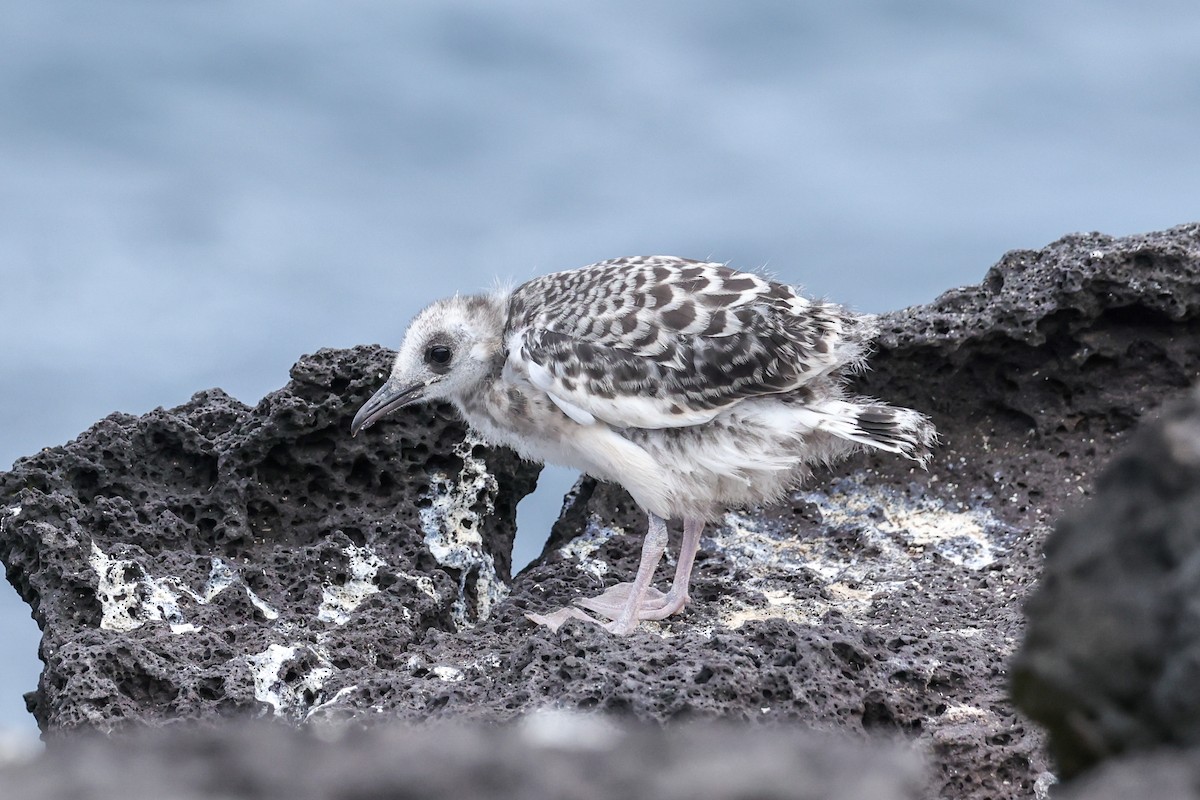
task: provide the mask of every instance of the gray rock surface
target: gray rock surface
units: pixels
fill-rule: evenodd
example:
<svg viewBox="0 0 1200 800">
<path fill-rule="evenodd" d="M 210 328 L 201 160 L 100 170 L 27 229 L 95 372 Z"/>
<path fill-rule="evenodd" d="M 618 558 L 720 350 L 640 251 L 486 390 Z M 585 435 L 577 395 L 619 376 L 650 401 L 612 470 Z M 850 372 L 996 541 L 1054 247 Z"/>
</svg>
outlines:
<svg viewBox="0 0 1200 800">
<path fill-rule="evenodd" d="M 1013 665 L 1015 698 L 1023 709 L 1048 728 L 1050 747 L 1066 778 L 1118 753 L 1149 750 L 1158 745 L 1200 745 L 1200 507 L 1200 389 L 1143 430 L 1100 476 L 1094 500 L 1061 520 L 1047 542 L 1044 579 L 1028 603 L 1028 628 L 1023 646 Z"/>
<path fill-rule="evenodd" d="M 46 665 L 37 691 L 26 700 L 44 732 L 51 735 L 82 726 L 109 731 L 123 726 L 264 712 L 299 720 L 334 696 L 323 676 L 345 671 L 386 672 L 398 664 L 414 640 L 469 625 L 486 616 L 507 591 L 516 502 L 535 485 L 537 468 L 464 439 L 466 431 L 447 408 L 430 408 L 386 422 L 370 439 L 348 437 L 349 419 L 390 365 L 391 354 L 379 347 L 323 351 L 298 362 L 288 385 L 249 408 L 219 391 L 200 392 L 183 406 L 138 417 L 112 414 L 72 442 L 22 460 L 0 479 L 0 553 L 14 587 L 31 606 L 44 635 L 39 654 Z"/>
<path fill-rule="evenodd" d="M 860 456 L 815 481 L 778 508 L 735 513 L 707 531 L 694 579 L 693 603 L 682 616 L 618 639 L 576 620 L 554 633 L 530 624 L 523 612 L 547 610 L 633 575 L 644 519 L 623 491 L 584 479 L 569 498 L 542 557 L 512 581 L 508 598 L 483 612 L 477 571 L 439 563 L 438 531 L 505 578 L 513 506 L 532 481 L 507 455 L 461 448 L 462 431 L 440 416 L 407 415 L 350 441 L 344 429 L 355 407 L 378 381 L 381 350 L 320 353 L 323 378 L 294 381 L 282 396 L 301 396 L 294 419 L 267 400 L 247 416 L 246 429 L 196 422 L 212 395 L 180 410 L 102 423 L 75 443 L 18 463 L 0 482 L 5 515 L 0 550 L 13 581 L 45 626 L 46 672 L 33 706 L 45 731 L 247 713 L 352 726 L 393 719 L 508 722 L 545 706 L 620 714 L 662 724 L 709 717 L 783 729 L 798 725 L 859 736 L 884 733 L 910 741 L 931 760 L 929 795 L 951 798 L 1017 798 L 1042 793 L 1050 778 L 1041 736 L 1008 702 L 1008 662 L 1023 632 L 1021 607 L 1041 569 L 1040 549 L 1053 518 L 1088 497 L 1093 477 L 1138 421 L 1194 382 L 1200 370 L 1200 224 L 1119 240 L 1097 234 L 1069 236 L 1041 250 L 1009 252 L 977 286 L 951 291 L 927 306 L 887 315 L 872 371 L 859 379 L 863 390 L 931 413 L 946 439 L 928 473 L 887 457 Z M 173 470 L 153 439 L 132 431 L 182 428 L 206 431 L 204 442 L 245 442 L 248 455 L 217 458 L 217 470 Z M 290 489 L 269 494 L 274 517 L 304 520 L 299 534 L 198 523 L 218 512 L 246 516 L 261 493 L 257 471 Z M 144 460 L 164 465 L 147 480 L 165 482 L 156 506 L 137 496 L 129 478 Z M 214 555 L 235 570 L 234 582 L 201 604 L 213 575 Z M 103 624 L 123 585 L 138 600 L 119 626 Z M 184 597 L 182 616 L 153 611 L 163 587 Z M 104 454 L 106 436 L 112 456 L 96 482 L 80 468 Z M 187 496 L 197 522 L 171 510 L 172 498 Z M 281 615 L 269 619 L 253 604 L 248 588 Z M 87 541 L 103 542 L 99 562 Z M 124 438 L 103 432 L 118 422 Z"/>
<path fill-rule="evenodd" d="M 923 784 L 919 758 L 897 747 L 850 742 L 797 732 L 732 730 L 729 726 L 695 726 L 671 732 L 558 714 L 533 716 L 514 728 L 427 727 L 419 730 L 388 726 L 342 733 L 299 731 L 264 725 L 158 731 L 115 741 L 89 737 L 70 742 L 32 763 L 0 770 L 4 797 L 40 800 L 80 797 L 97 800 L 138 798 L 276 800 L 328 800 L 332 798 L 419 798 L 423 800 L 630 800 L 724 800 L 731 797 L 769 800 L 916 800 Z"/>
<path fill-rule="evenodd" d="M 1054 794 L 1055 800 L 1131 800 L 1135 798 L 1152 798 L 1156 800 L 1200 800 L 1200 752 L 1194 749 L 1187 750 L 1163 748 L 1154 753 L 1114 758 L 1106 761 L 1096 769 L 1070 782 Z"/>
</svg>

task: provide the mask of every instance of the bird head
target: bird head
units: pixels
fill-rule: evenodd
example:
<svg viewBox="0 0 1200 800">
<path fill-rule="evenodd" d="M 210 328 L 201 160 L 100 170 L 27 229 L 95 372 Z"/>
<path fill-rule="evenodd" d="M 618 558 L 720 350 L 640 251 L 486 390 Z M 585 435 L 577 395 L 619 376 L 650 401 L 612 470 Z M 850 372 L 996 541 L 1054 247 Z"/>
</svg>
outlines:
<svg viewBox="0 0 1200 800">
<path fill-rule="evenodd" d="M 481 390 L 481 385 L 497 368 L 503 350 L 504 304 L 501 298 L 488 296 L 455 296 L 432 304 L 417 315 L 408 328 L 387 381 L 358 411 L 352 423 L 351 434 L 355 435 L 394 410 L 413 404 L 436 400 L 457 401 Z"/>
</svg>

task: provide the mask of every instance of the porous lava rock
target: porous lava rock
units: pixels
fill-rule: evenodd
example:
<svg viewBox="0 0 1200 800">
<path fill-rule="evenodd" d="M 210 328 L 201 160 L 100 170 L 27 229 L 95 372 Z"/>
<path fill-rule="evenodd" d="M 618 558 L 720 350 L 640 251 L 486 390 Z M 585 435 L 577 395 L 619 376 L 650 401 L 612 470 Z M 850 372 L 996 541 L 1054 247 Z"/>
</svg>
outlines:
<svg viewBox="0 0 1200 800">
<path fill-rule="evenodd" d="M 1200 389 L 1140 432 L 1100 475 L 1094 498 L 1084 507 L 1062 518 L 1047 541 L 1044 578 L 1027 605 L 1028 625 L 1023 645 L 1014 663 L 1014 698 L 1028 714 L 1046 726 L 1052 751 L 1064 777 L 1071 777 L 1113 755 L 1163 746 L 1200 745 L 1200 503 Z"/>
<path fill-rule="evenodd" d="M 268 712 L 298 719 L 332 698 L 321 676 L 343 670 L 388 671 L 415 640 L 437 630 L 452 631 L 485 617 L 507 591 L 516 502 L 535 485 L 537 471 L 510 452 L 490 450 L 466 437 L 466 429 L 446 407 L 427 407 L 382 423 L 367 437 L 350 438 L 350 418 L 387 372 L 392 354 L 375 346 L 349 350 L 323 350 L 296 363 L 289 384 L 251 408 L 217 390 L 198 393 L 183 406 L 140 416 L 112 414 L 70 443 L 21 460 L 0 481 L 0 552 L 10 581 L 30 606 L 43 634 L 39 655 L 46 664 L 37 690 L 26 699 L 43 732 L 53 735 L 82 726 L 107 731 L 128 725 Z"/>
<path fill-rule="evenodd" d="M 619 638 L 578 620 L 554 632 L 531 625 L 524 612 L 547 611 L 633 575 L 645 517 L 622 490 L 584 479 L 568 497 L 542 557 L 513 579 L 507 598 L 482 614 L 454 617 L 444 602 L 462 582 L 452 569 L 423 601 L 413 559 L 435 572 L 436 530 L 457 538 L 464 529 L 452 487 L 507 480 L 517 465 L 479 467 L 498 454 L 467 456 L 455 433 L 405 465 L 419 488 L 387 487 L 399 506 L 428 503 L 416 550 L 390 550 L 391 522 L 376 526 L 380 514 L 413 514 L 380 503 L 350 506 L 339 522 L 378 537 L 349 543 L 383 553 L 375 570 L 342 570 L 361 592 L 378 589 L 365 603 L 342 605 L 344 621 L 319 627 L 322 636 L 356 637 L 335 656 L 313 632 L 320 607 L 321 563 L 298 558 L 269 583 L 310 586 L 308 592 L 267 598 L 273 609 L 303 600 L 288 620 L 249 617 L 242 645 L 222 648 L 219 657 L 255 680 L 259 709 L 280 717 L 354 726 L 395 719 L 507 723 L 545 707 L 617 714 L 663 725 L 710 717 L 785 730 L 796 725 L 858 736 L 883 733 L 908 741 L 932 761 L 927 794 L 949 798 L 1023 798 L 1043 794 L 1052 779 L 1041 735 L 1008 701 L 1008 663 L 1023 632 L 1021 607 L 1041 570 L 1041 547 L 1055 517 L 1089 497 L 1093 477 L 1138 421 L 1187 389 L 1200 373 L 1200 224 L 1123 239 L 1094 234 L 1069 236 L 1041 250 L 1010 252 L 975 286 L 950 291 L 929 305 L 885 315 L 872 371 L 856 378 L 860 391 L 931 413 L 944 438 L 928 473 L 887 455 L 862 454 L 812 481 L 777 508 L 735 511 L 706 532 L 686 613 Z M 4 519 L 5 533 L 23 531 L 4 554 L 15 583 L 36 606 L 55 583 L 28 590 L 44 542 L 92 530 L 94 502 L 80 503 L 33 533 L 26 501 L 4 500 L 23 510 Z M 123 653 L 152 627 L 154 648 L 195 631 L 172 632 L 169 619 L 152 619 L 134 631 L 105 630 L 95 601 L 91 615 L 73 623 L 55 646 L 81 641 Z M 126 715 L 156 725 L 172 715 L 224 713 L 229 693 L 220 685 L 198 707 L 156 712 L 158 697 L 134 693 Z M 206 586 L 211 574 L 203 540 L 192 547 L 199 560 L 150 573 L 175 576 L 190 588 Z M 78 547 L 66 591 L 95 598 L 103 578 Z M 342 425 L 377 377 L 351 371 L 340 375 L 356 384 L 329 401 Z M 354 444 L 384 462 L 396 443 L 372 428 Z M 42 724 L 110 724 L 107 714 L 65 716 L 65 706 Z M 353 469 L 355 458 L 324 456 L 323 466 L 340 474 Z M 43 496 L 66 490 L 50 459 Z M 61 661 L 48 659 L 44 688 L 63 674 Z M 421 411 L 396 415 L 397 430 L 411 430 Z M 403 592 L 385 614 L 371 611 L 391 591 Z M 496 492 L 491 503 L 508 507 L 520 494 Z M 87 705 L 87 694 L 60 690 L 57 697 Z M 171 661 L 160 674 L 186 673 L 189 663 Z M 431 479 L 427 462 L 441 459 L 441 478 Z M 149 531 L 148 553 L 163 550 Z"/>
<path fill-rule="evenodd" d="M 1039 251 L 1011 251 L 977 285 L 948 292 L 929 305 L 886 315 L 872 369 L 857 382 L 864 392 L 931 413 L 944 438 L 927 474 L 887 455 L 861 455 L 794 495 L 790 505 L 729 516 L 706 536 L 686 616 L 663 627 L 669 637 L 649 652 L 621 650 L 582 623 L 559 634 L 564 651 L 539 654 L 554 692 L 579 704 L 630 708 L 643 716 L 732 715 L 751 720 L 794 719 L 822 728 L 891 732 L 912 738 L 927 750 L 937 767 L 931 792 L 946 798 L 1032 797 L 1053 781 L 1039 731 L 1016 712 L 1008 697 L 1008 663 L 1023 633 L 1022 604 L 1040 575 L 1042 545 L 1054 519 L 1091 495 L 1093 478 L 1139 421 L 1185 391 L 1200 375 L 1200 224 L 1120 239 L 1096 234 L 1069 236 Z M 628 576 L 636 570 L 637 538 L 618 534 L 645 531 L 643 517 L 621 490 L 584 480 L 569 502 L 541 561 L 519 577 L 513 601 L 541 610 Z M 553 668 L 570 663 L 565 679 L 554 683 Z"/>
</svg>

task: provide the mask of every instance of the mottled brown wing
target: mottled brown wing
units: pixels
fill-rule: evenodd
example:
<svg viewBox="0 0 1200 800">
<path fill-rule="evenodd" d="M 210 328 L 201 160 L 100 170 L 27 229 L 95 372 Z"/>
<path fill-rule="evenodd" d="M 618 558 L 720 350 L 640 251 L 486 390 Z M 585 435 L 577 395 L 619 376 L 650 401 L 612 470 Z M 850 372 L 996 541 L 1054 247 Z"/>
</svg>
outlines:
<svg viewBox="0 0 1200 800">
<path fill-rule="evenodd" d="M 703 423 L 743 398 L 794 391 L 816 376 L 861 359 L 871 330 L 867 320 L 832 304 L 815 302 L 796 294 L 791 287 L 717 264 L 658 256 L 612 260 L 575 270 L 548 275 L 523 284 L 512 294 L 507 339 L 509 366 L 560 403 L 620 427 L 663 428 Z"/>
</svg>

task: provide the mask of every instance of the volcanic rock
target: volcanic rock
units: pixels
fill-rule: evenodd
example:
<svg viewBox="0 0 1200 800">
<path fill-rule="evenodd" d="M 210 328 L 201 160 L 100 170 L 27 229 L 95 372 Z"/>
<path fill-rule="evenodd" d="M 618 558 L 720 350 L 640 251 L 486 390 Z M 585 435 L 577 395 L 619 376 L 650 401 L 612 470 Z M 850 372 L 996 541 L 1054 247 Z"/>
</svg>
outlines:
<svg viewBox="0 0 1200 800">
<path fill-rule="evenodd" d="M 535 485 L 537 468 L 477 443 L 447 407 L 428 407 L 383 423 L 369 438 L 348 436 L 350 418 L 388 370 L 392 354 L 375 346 L 341 351 L 323 350 L 295 364 L 289 384 L 250 409 L 219 390 L 198 393 L 185 405 L 140 416 L 112 414 L 70 443 L 21 460 L 0 479 L 0 558 L 44 633 L 39 654 L 46 665 L 37 690 L 26 700 L 44 733 L 52 736 L 81 726 L 109 731 L 128 725 L 268 713 L 299 720 L 332 699 L 343 687 L 325 677 L 357 669 L 372 673 L 393 670 L 413 642 L 438 630 L 455 631 L 485 617 L 507 595 L 516 502 Z"/>
<path fill-rule="evenodd" d="M 325 351 L 284 390 L 251 411 L 210 393 L 179 409 L 140 418 L 110 418 L 73 443 L 20 462 L 0 482 L 4 516 L 0 556 L 44 628 L 45 674 L 31 704 L 45 732 L 251 713 L 353 728 L 395 719 L 511 722 L 544 707 L 613 714 L 661 724 L 711 717 L 780 729 L 800 726 L 861 737 L 884 734 L 911 742 L 932 761 L 929 795 L 951 798 L 1023 798 L 1042 794 L 1053 779 L 1040 734 L 1008 701 L 1008 663 L 1023 633 L 1021 607 L 1040 574 L 1042 545 L 1054 519 L 1090 496 L 1093 477 L 1139 421 L 1185 390 L 1200 375 L 1200 224 L 1120 239 L 1095 234 L 1069 236 L 1039 251 L 1010 252 L 975 286 L 953 290 L 926 306 L 885 315 L 872 371 L 858 378 L 859 390 L 930 413 L 945 438 L 928 473 L 886 456 L 860 455 L 801 489 L 780 507 L 732 512 L 706 532 L 686 613 L 620 638 L 577 620 L 552 633 L 525 620 L 525 612 L 555 608 L 634 574 L 644 519 L 624 491 L 585 479 L 570 494 L 541 558 L 507 584 L 513 506 L 531 485 L 533 473 L 508 453 L 475 446 L 441 409 L 407 412 L 351 441 L 348 419 L 378 381 L 386 356 L 380 350 Z"/>
<path fill-rule="evenodd" d="M 1044 578 L 1029 600 L 1026 638 L 1013 666 L 1015 699 L 1030 716 L 1047 726 L 1051 751 L 1066 778 L 1116 754 L 1153 749 L 1156 745 L 1200 745 L 1200 489 L 1200 394 L 1198 390 L 1138 433 L 1100 476 L 1092 502 L 1061 519 L 1047 542 Z"/>
</svg>

